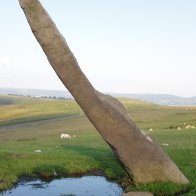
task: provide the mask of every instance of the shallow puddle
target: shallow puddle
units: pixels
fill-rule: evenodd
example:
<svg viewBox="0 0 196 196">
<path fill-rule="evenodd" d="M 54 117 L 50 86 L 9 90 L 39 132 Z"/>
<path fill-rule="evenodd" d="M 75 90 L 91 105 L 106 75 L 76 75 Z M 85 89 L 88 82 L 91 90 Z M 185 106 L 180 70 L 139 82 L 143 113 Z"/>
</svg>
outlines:
<svg viewBox="0 0 196 196">
<path fill-rule="evenodd" d="M 95 176 L 83 176 L 85 177 L 77 178 L 70 178 L 56 179 L 48 183 L 40 180 L 26 181 L 19 182 L 15 187 L 9 190 L 0 193 L 1 196 L 24 196 L 22 195 L 31 196 L 120 196 L 122 192 L 122 190 L 119 185 L 113 182 L 111 182 L 107 181 L 105 177 Z"/>
</svg>

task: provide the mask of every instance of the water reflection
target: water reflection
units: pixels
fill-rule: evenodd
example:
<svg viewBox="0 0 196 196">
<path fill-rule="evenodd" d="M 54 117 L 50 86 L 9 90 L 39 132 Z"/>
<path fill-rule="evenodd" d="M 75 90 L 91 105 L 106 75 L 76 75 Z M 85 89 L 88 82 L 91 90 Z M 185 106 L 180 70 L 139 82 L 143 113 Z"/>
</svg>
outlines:
<svg viewBox="0 0 196 196">
<path fill-rule="evenodd" d="M 105 177 L 95 176 L 84 176 L 86 177 L 76 178 L 70 178 L 58 179 L 54 180 L 49 183 L 43 182 L 39 180 L 29 181 L 23 181 L 18 183 L 17 186 L 0 194 L 2 196 L 21 196 L 25 195 L 30 196 L 120 196 L 122 192 L 122 190 L 119 186 L 118 184 L 111 182 L 107 181 Z"/>
</svg>

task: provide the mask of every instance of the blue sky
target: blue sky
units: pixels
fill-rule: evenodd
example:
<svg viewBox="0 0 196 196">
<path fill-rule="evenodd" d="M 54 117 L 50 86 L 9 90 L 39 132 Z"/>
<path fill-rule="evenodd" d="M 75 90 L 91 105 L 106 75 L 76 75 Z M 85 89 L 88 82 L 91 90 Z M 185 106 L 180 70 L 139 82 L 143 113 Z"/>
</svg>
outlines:
<svg viewBox="0 0 196 196">
<path fill-rule="evenodd" d="M 69 45 L 83 71 L 95 87 L 97 89 L 103 92 L 136 93 L 165 93 L 188 97 L 191 96 L 196 96 L 196 79 L 195 75 L 196 71 L 196 0 L 106 0 L 87 0 L 79 1 L 74 0 L 70 1 L 66 0 L 41 0 Z M 51 89 L 65 89 L 49 64 L 45 56 L 30 30 L 25 17 L 19 5 L 17 0 L 10 1 L 1 1 L 0 6 L 1 9 L 0 14 L 1 21 L 0 32 L 1 37 L 0 52 L 0 87 L 32 88 Z"/>
</svg>

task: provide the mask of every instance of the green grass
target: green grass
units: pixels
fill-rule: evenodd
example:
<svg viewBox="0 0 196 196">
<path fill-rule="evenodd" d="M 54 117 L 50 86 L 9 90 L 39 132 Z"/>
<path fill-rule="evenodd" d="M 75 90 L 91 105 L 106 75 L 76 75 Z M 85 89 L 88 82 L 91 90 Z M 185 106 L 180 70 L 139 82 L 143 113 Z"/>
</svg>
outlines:
<svg viewBox="0 0 196 196">
<path fill-rule="evenodd" d="M 101 171 L 107 177 L 120 183 L 126 191 L 150 191 L 158 195 L 196 195 L 196 129 L 186 129 L 183 123 L 196 125 L 196 108 L 178 107 L 164 107 L 140 101 L 127 99 L 120 99 L 138 126 L 144 130 L 153 129 L 151 133 L 159 144 L 168 143 L 169 147 L 163 147 L 191 182 L 189 185 L 178 185 L 170 183 L 159 183 L 141 184 L 137 185 L 133 183 L 116 159 L 111 150 L 86 117 L 77 115 L 70 118 L 59 118 L 61 115 L 80 114 L 80 108 L 73 102 L 66 100 L 53 100 L 22 98 L 17 97 L 18 100 L 14 101 L 12 104 L 0 106 L 0 119 L 10 119 L 0 126 L 0 189 L 4 189 L 13 185 L 19 177 L 24 176 L 42 177 L 46 179 L 54 177 L 54 171 L 60 176 L 70 176 L 87 174 L 91 174 L 97 171 Z M 3 126 L 15 123 L 15 125 L 34 120 L 35 123 L 29 126 L 13 126 L 7 130 L 1 129 Z M 68 133 L 71 135 L 76 135 L 76 137 L 69 140 L 59 138 L 61 133 Z M 53 119 L 45 121 L 36 121 L 38 120 L 48 118 L 48 114 Z M 176 130 L 178 126 L 182 127 L 181 131 Z M 35 153 L 39 148 L 43 152 Z"/>
<path fill-rule="evenodd" d="M 81 110 L 77 104 L 76 105 L 74 101 L 68 100 L 44 99 L 38 98 L 12 96 L 0 96 L 0 103 L 5 103 L 7 98 L 10 104 L 6 104 L 0 105 L 0 125 L 14 124 L 20 122 L 30 122 L 39 120 L 57 118 L 62 117 L 68 115 L 79 114 Z"/>
</svg>

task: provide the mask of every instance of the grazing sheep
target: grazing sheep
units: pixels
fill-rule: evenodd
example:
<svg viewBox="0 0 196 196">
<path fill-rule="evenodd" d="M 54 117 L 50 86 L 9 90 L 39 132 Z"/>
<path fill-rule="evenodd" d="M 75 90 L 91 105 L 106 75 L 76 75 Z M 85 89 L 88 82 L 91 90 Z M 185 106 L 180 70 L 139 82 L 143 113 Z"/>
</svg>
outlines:
<svg viewBox="0 0 196 196">
<path fill-rule="evenodd" d="M 191 125 L 187 125 L 186 128 L 187 129 L 191 129 L 189 128 L 194 129 L 195 129 L 195 126 Z"/>
<path fill-rule="evenodd" d="M 169 145 L 170 144 L 164 143 L 161 145 L 168 147 Z"/>
<path fill-rule="evenodd" d="M 153 129 L 151 128 L 149 128 L 149 131 L 153 131 Z"/>
<path fill-rule="evenodd" d="M 195 126 L 189 125 L 188 125 L 184 128 L 189 129 L 193 127 Z"/>
<path fill-rule="evenodd" d="M 181 130 L 181 127 L 178 127 L 178 130 Z"/>
<path fill-rule="evenodd" d="M 34 153 L 41 153 L 41 150 L 39 149 L 34 151 L 36 152 Z"/>
<path fill-rule="evenodd" d="M 70 139 L 72 137 L 68 134 L 61 134 L 60 138 L 66 138 Z"/>
</svg>

